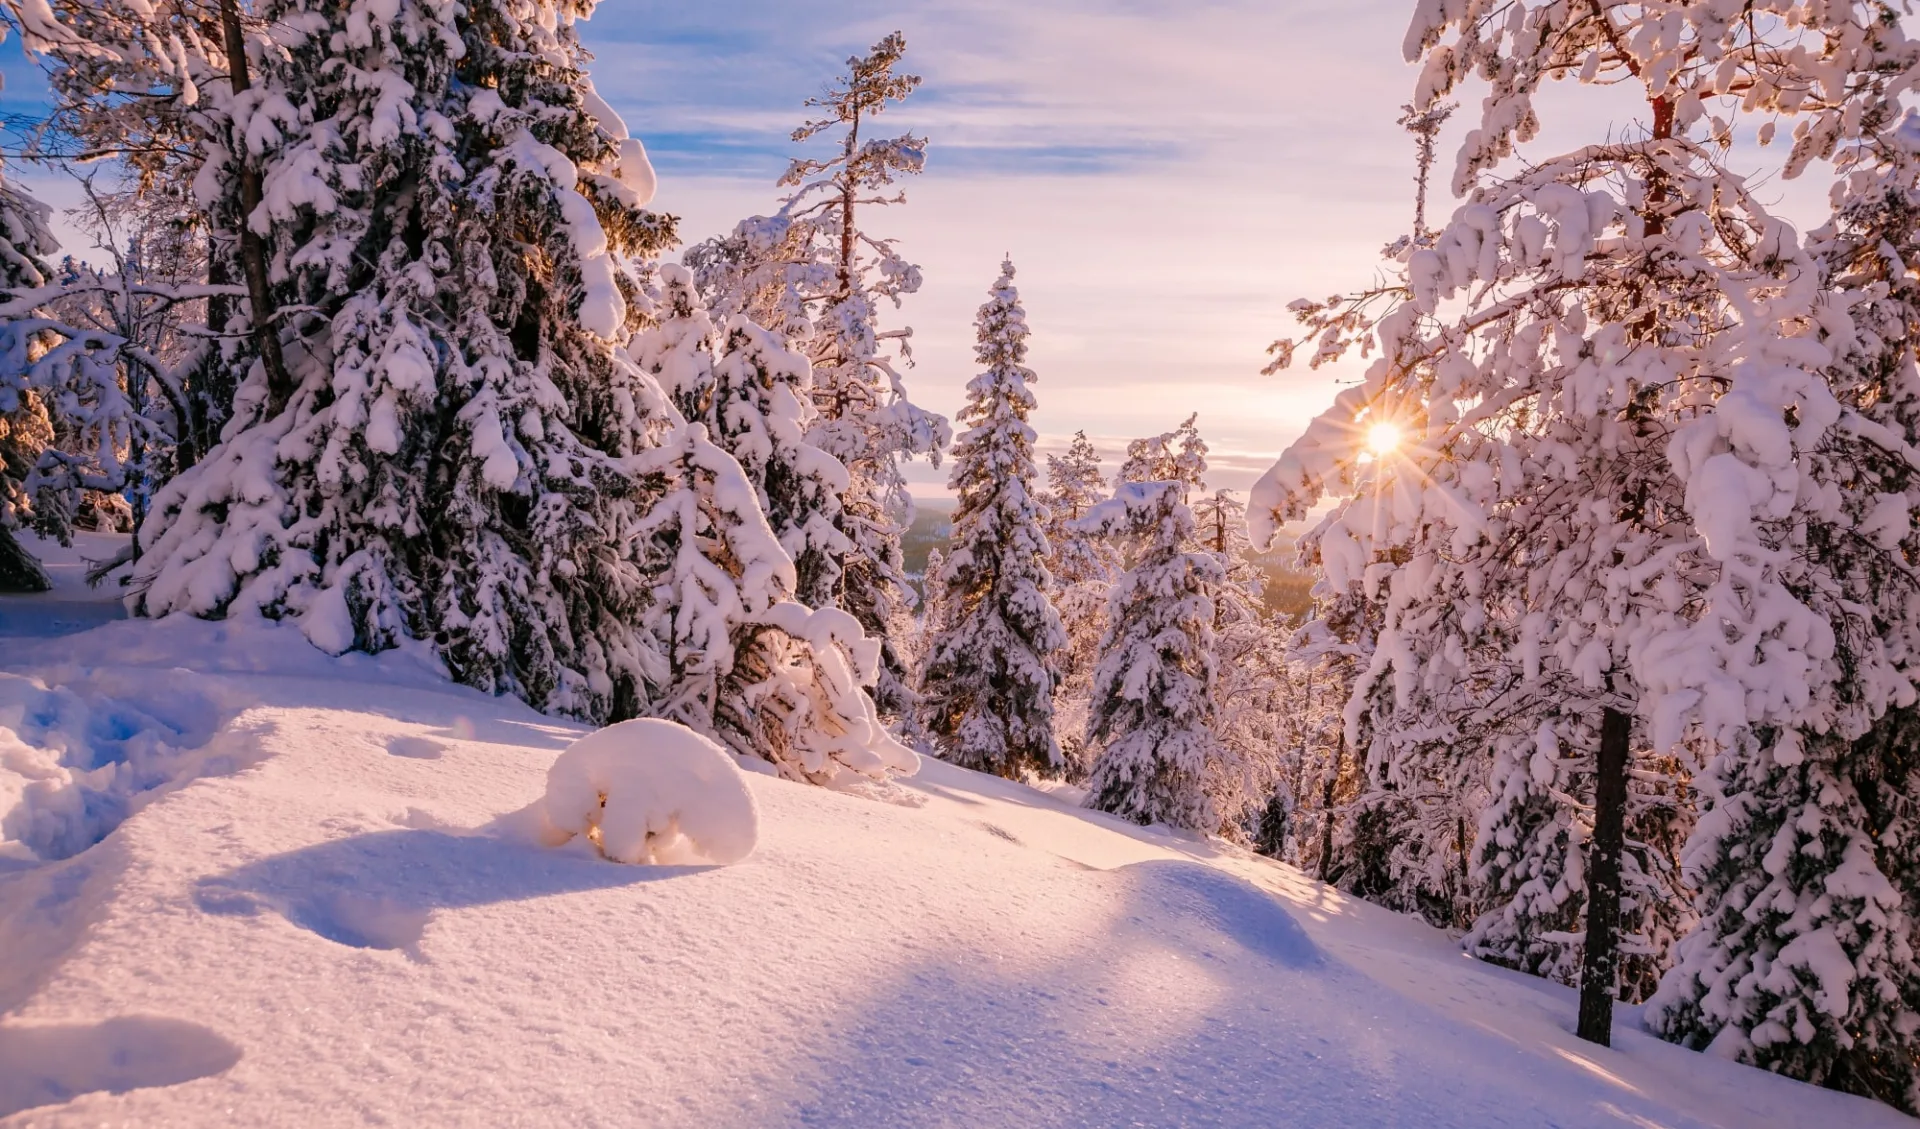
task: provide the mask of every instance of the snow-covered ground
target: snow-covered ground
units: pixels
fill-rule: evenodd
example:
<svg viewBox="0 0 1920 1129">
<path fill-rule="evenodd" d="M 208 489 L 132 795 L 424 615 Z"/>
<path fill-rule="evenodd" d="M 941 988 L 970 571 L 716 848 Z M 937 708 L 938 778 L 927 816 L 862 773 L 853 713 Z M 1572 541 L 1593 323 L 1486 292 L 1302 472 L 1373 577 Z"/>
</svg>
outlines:
<svg viewBox="0 0 1920 1129">
<path fill-rule="evenodd" d="M 542 794 L 552 761 L 582 730 L 443 683 L 422 654 L 327 659 L 292 629 L 189 621 L 113 622 L 99 595 L 71 588 L 0 611 L 0 1126 L 264 1126 L 1174 1125 L 1800 1129 L 1915 1125 L 1890 1109 L 1674 1048 L 1643 1034 L 1628 1008 L 1609 1051 L 1573 1039 L 1571 992 L 1465 959 L 1442 933 L 1336 894 L 1271 861 L 1091 816 L 1054 795 L 928 761 L 917 778 L 860 796 L 748 776 L 759 815 L 758 850 L 734 866 L 620 866 L 575 850 L 542 850 L 492 827 Z"/>
</svg>

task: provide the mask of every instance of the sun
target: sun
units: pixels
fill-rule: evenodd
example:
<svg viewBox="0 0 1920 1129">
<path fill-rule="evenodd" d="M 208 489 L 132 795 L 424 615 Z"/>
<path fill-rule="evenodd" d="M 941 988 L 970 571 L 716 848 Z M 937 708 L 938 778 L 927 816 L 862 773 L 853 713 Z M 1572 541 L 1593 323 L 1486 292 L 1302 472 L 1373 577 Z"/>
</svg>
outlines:
<svg viewBox="0 0 1920 1129">
<path fill-rule="evenodd" d="M 1366 433 L 1365 448 L 1376 457 L 1384 457 L 1394 452 L 1401 446 L 1404 436 L 1401 428 L 1396 424 L 1389 422 L 1380 422 L 1371 426 Z"/>
</svg>

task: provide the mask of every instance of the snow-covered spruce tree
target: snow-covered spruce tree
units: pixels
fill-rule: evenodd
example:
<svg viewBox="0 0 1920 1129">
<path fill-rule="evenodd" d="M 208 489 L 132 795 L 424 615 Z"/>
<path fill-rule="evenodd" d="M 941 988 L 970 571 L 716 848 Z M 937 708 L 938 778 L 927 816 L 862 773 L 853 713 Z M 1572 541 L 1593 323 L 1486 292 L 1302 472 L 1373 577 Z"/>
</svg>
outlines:
<svg viewBox="0 0 1920 1129">
<path fill-rule="evenodd" d="M 1090 580 L 1109 584 L 1117 572 L 1118 560 L 1109 543 L 1071 527 L 1090 509 L 1109 496 L 1108 485 L 1101 471 L 1098 453 L 1083 430 L 1076 432 L 1065 455 L 1047 455 L 1047 489 L 1043 497 L 1047 507 L 1046 533 L 1049 544 L 1048 567 L 1058 589 Z"/>
<path fill-rule="evenodd" d="M 1218 778 L 1235 774 L 1217 732 L 1211 590 L 1224 582 L 1224 573 L 1213 554 L 1187 550 L 1194 536 L 1194 520 L 1185 500 L 1187 484 L 1179 481 L 1122 482 L 1113 498 L 1098 505 L 1080 522 L 1086 532 L 1133 541 L 1132 565 L 1112 589 L 1108 627 L 1095 673 L 1088 739 L 1095 751 L 1087 805 L 1146 824 L 1159 823 L 1205 833 L 1219 831 Z"/>
<path fill-rule="evenodd" d="M 1046 512 L 1033 493 L 1038 474 L 1032 451 L 1035 435 L 1026 420 L 1036 404 L 1027 383 L 1035 376 L 1025 365 L 1029 329 L 1013 280 L 1014 266 L 1008 260 L 977 315 L 976 359 L 985 369 L 971 380 L 960 420 L 968 429 L 954 446 L 950 484 L 958 497 L 950 551 L 929 587 L 938 587 L 942 621 L 931 639 L 922 673 L 922 717 L 943 758 L 965 766 L 1016 778 L 1029 774 L 1058 774 L 1064 764 L 1054 732 L 1053 699 L 1058 680 L 1058 655 L 1067 642 L 1060 618 L 1048 597 Z"/>
<path fill-rule="evenodd" d="M 652 712 L 713 736 L 743 757 L 759 758 L 784 778 L 835 786 L 914 770 L 915 756 L 886 733 L 864 688 L 873 682 L 878 649 L 851 618 L 833 608 L 817 612 L 791 602 L 795 567 L 764 518 L 758 492 L 741 464 L 711 440 L 704 422 L 678 426 L 664 441 L 633 459 L 633 473 L 661 493 L 634 531 L 645 540 L 642 555 L 653 597 L 646 624 L 666 665 Z"/>
<path fill-rule="evenodd" d="M 723 350 L 713 367 L 714 389 L 708 415 L 716 440 L 739 460 L 758 493 L 765 516 L 796 567 L 795 599 L 810 607 L 832 607 L 849 542 L 839 527 L 841 497 L 849 486 L 846 467 L 805 439 L 816 412 L 811 399 L 811 367 L 804 356 L 783 346 L 778 336 L 737 313 L 723 327 Z"/>
<path fill-rule="evenodd" d="M 1833 220 L 1809 241 L 1827 276 L 1828 304 L 1848 316 L 1822 318 L 1836 424 L 1811 442 L 1783 429 L 1792 468 L 1823 487 L 1811 506 L 1775 526 L 1763 510 L 1758 528 L 1722 527 L 1717 533 L 1734 543 L 1728 566 L 1771 567 L 1781 584 L 1831 626 L 1833 657 L 1845 675 L 1827 685 L 1810 678 L 1800 725 L 1766 725 L 1709 759 L 1701 783 L 1712 808 L 1686 849 L 1703 919 L 1649 1008 L 1651 1026 L 1671 1039 L 1903 1107 L 1920 1110 L 1920 964 L 1914 951 L 1920 850 L 1914 814 L 1913 678 L 1920 633 L 1913 562 L 1920 554 L 1913 518 L 1920 490 L 1911 443 L 1920 432 L 1920 384 L 1913 344 L 1920 336 L 1920 291 L 1906 266 L 1920 251 L 1920 162 L 1911 123 L 1900 125 L 1888 76 L 1913 73 L 1920 52 L 1887 29 L 1870 36 L 1835 29 L 1842 60 L 1877 75 L 1854 86 L 1858 134 L 1843 138 Z M 1696 433 L 1692 458 L 1744 456 L 1745 430 L 1720 426 L 1717 435 Z"/>
<path fill-rule="evenodd" d="M 396 9 L 278 0 L 258 11 L 274 32 L 247 40 L 255 81 L 237 96 L 264 202 L 250 217 L 285 273 L 274 280 L 276 307 L 301 309 L 280 334 L 290 386 L 276 389 L 271 363 L 253 368 L 222 447 L 155 497 L 153 565 L 135 602 L 140 612 L 298 616 L 309 638 L 328 651 L 390 647 L 405 636 L 431 637 L 461 681 L 523 696 L 540 707 L 597 719 L 640 713 L 647 694 L 650 646 L 640 627 L 647 589 L 629 546 L 646 501 L 624 463 L 673 422 L 663 394 L 615 349 L 632 327 L 623 256 L 652 252 L 670 239 L 671 223 L 642 210 L 652 173 L 586 78 L 574 25 L 589 3 L 413 1 Z"/>
<path fill-rule="evenodd" d="M 54 437 L 45 405 L 29 381 L 39 359 L 33 337 L 40 329 L 39 319 L 33 316 L 37 291 L 48 283 L 50 271 L 44 260 L 58 249 L 47 223 L 50 210 L 6 181 L 0 181 L 0 298 L 10 313 L 0 311 L 0 592 L 45 591 L 52 585 L 40 563 L 19 541 L 14 533 L 30 522 L 33 512 L 25 481 Z"/>
<path fill-rule="evenodd" d="M 808 102 L 822 113 L 793 132 L 796 143 L 837 134 L 840 152 L 824 159 L 796 158 L 779 183 L 792 191 L 776 216 L 745 220 L 732 235 L 689 250 L 687 257 L 711 309 L 724 317 L 740 312 L 776 329 L 806 352 L 812 363 L 818 417 L 809 428 L 808 440 L 839 460 L 850 473 L 837 523 L 847 542 L 834 603 L 854 615 L 883 646 L 882 676 L 876 694 L 883 711 L 909 715 L 915 698 L 900 644 L 911 627 L 900 549 L 900 534 L 912 518 L 912 504 L 899 465 L 902 459 L 924 454 L 937 463 L 951 436 L 946 420 L 911 403 L 888 346 L 907 359 L 908 330 L 880 330 L 877 307 L 919 290 L 920 269 L 900 256 L 892 240 L 870 235 L 857 221 L 863 206 L 900 203 L 903 193 L 885 194 L 899 176 L 916 175 L 924 166 L 926 141 L 910 133 L 883 139 L 862 138 L 862 127 L 918 87 L 919 77 L 896 72 L 906 45 L 896 32 L 848 61 L 848 71 L 821 97 Z"/>
<path fill-rule="evenodd" d="M 1092 764 L 1084 742 L 1093 675 L 1106 622 L 1106 610 L 1112 585 L 1122 569 L 1117 545 L 1107 539 L 1091 536 L 1074 524 L 1109 494 L 1097 451 L 1083 431 L 1077 431 L 1065 455 L 1047 455 L 1048 488 L 1043 498 L 1047 511 L 1048 571 L 1053 583 L 1048 595 L 1061 617 L 1067 643 L 1059 656 L 1059 680 L 1055 698 L 1055 727 L 1070 778 L 1083 779 Z"/>
<path fill-rule="evenodd" d="M 714 349 L 715 328 L 688 271 L 674 263 L 659 267 L 659 293 L 651 327 L 634 338 L 627 351 L 632 360 L 654 378 L 686 421 L 711 421 L 715 398 Z"/>
<path fill-rule="evenodd" d="M 1208 447 L 1197 432 L 1197 413 L 1189 416 L 1175 431 L 1131 441 L 1125 459 L 1116 475 L 1116 484 L 1173 481 L 1184 484 L 1189 493 L 1203 489 Z"/>
<path fill-rule="evenodd" d="M 684 267 L 662 265 L 658 323 L 636 337 L 629 352 L 688 418 L 661 442 L 628 462 L 654 501 L 635 529 L 645 542 L 638 556 L 652 588 L 647 623 L 665 667 L 650 709 L 714 737 L 742 756 L 765 761 L 784 778 L 832 786 L 914 770 L 915 756 L 885 732 L 866 689 L 876 679 L 878 648 L 843 611 L 795 603 L 796 557 L 813 571 L 815 588 L 832 571 L 839 535 L 831 520 L 847 478 L 843 466 L 804 440 L 810 368 L 805 358 L 783 348 L 778 337 L 736 313 L 726 326 L 723 356 L 714 359 L 712 324 Z"/>
<path fill-rule="evenodd" d="M 1493 89 L 1463 147 L 1455 188 L 1472 196 L 1429 248 L 1409 254 L 1404 290 L 1298 308 L 1327 355 L 1374 328 L 1386 353 L 1263 481 L 1259 509 L 1294 516 L 1332 482 L 1377 479 L 1322 537 L 1323 550 L 1387 604 L 1378 655 L 1360 691 L 1378 704 L 1376 725 L 1426 687 L 1462 682 L 1477 663 L 1513 662 L 1520 673 L 1501 708 L 1515 737 L 1534 732 L 1531 751 L 1495 764 L 1490 793 L 1527 799 L 1492 807 L 1475 848 L 1492 908 L 1475 945 L 1582 945 L 1581 1034 L 1604 1042 L 1618 973 L 1616 937 L 1658 966 L 1661 940 L 1686 926 L 1677 884 L 1656 840 L 1673 836 L 1670 754 L 1689 738 L 1734 747 L 1768 725 L 1793 720 L 1835 673 L 1829 627 L 1785 588 L 1778 549 L 1749 540 L 1756 505 L 1778 522 L 1809 512 L 1825 487 L 1784 467 L 1817 444 L 1837 418 L 1821 374 L 1831 355 L 1815 334 L 1819 272 L 1788 227 L 1761 209 L 1721 161 L 1731 120 L 1744 113 L 1809 115 L 1787 169 L 1794 173 L 1848 127 L 1848 39 L 1880 35 L 1879 5 L 1835 8 L 1802 21 L 1729 20 L 1707 9 L 1518 3 L 1498 22 L 1423 3 L 1408 37 L 1409 53 L 1426 61 L 1415 105 L 1429 105 L 1470 74 L 1487 75 Z M 1648 100 L 1645 135 L 1538 160 L 1504 180 L 1491 171 L 1538 127 L 1531 96 L 1541 83 L 1564 76 L 1632 83 Z M 1411 435 L 1405 457 L 1360 470 L 1360 435 L 1384 420 Z M 1626 826 L 1651 783 L 1659 835 Z M 1380 322 L 1361 315 L 1372 296 L 1404 299 Z M 1830 32 L 1843 61 L 1813 73 Z M 1592 799 L 1564 790 L 1592 779 Z M 1530 815 L 1558 804 L 1565 820 Z"/>
</svg>

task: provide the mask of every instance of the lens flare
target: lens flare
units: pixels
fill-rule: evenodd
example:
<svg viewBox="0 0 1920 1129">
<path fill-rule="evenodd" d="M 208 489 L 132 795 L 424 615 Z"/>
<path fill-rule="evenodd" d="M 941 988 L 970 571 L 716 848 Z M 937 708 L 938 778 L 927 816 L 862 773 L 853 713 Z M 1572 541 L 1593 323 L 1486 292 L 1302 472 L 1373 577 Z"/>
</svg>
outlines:
<svg viewBox="0 0 1920 1129">
<path fill-rule="evenodd" d="M 1376 457 L 1384 457 L 1394 452 L 1401 446 L 1404 437 L 1400 426 L 1390 422 L 1381 422 L 1373 425 L 1367 431 L 1365 442 L 1366 449 Z"/>
</svg>

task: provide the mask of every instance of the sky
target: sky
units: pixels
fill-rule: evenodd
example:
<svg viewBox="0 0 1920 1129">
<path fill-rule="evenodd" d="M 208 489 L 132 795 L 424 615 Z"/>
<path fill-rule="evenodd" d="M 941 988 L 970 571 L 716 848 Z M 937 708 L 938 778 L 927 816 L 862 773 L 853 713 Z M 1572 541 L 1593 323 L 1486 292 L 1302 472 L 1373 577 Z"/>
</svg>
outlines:
<svg viewBox="0 0 1920 1129">
<path fill-rule="evenodd" d="M 905 374 L 916 402 L 952 417 L 975 365 L 973 317 L 1009 254 L 1029 318 L 1041 451 L 1058 451 L 1082 428 L 1115 466 L 1129 438 L 1166 432 L 1194 411 L 1212 448 L 1211 485 L 1244 490 L 1359 371 L 1353 366 L 1262 375 L 1268 344 L 1295 329 L 1285 305 L 1373 282 L 1381 246 L 1411 228 L 1413 140 L 1395 124 L 1417 74 L 1400 56 L 1409 0 L 834 0 L 800 8 L 787 0 L 605 0 L 583 28 L 597 88 L 648 146 L 661 179 L 655 207 L 679 216 L 688 243 L 728 231 L 739 219 L 778 208 L 777 179 L 791 156 L 808 151 L 788 136 L 849 57 L 895 29 L 908 41 L 906 69 L 925 77 L 921 89 L 877 124 L 929 138 L 927 171 L 906 183 L 907 203 L 862 218 L 924 269 L 924 288 L 886 315 L 888 329 L 910 325 L 916 365 Z M 1564 148 L 1630 127 L 1643 107 L 1589 87 L 1543 96 L 1541 149 Z M 31 74 L 12 42 L 0 54 L 8 112 L 33 113 L 37 99 Z M 1452 211 L 1450 147 L 1479 103 L 1474 89 L 1443 139 L 1430 222 Z M 921 496 L 945 495 L 947 470 L 915 463 L 909 476 Z M 57 205 L 74 202 L 72 186 L 30 177 L 31 189 Z"/>
<path fill-rule="evenodd" d="M 924 268 L 925 286 L 887 319 L 914 328 L 910 391 L 922 405 L 953 416 L 975 371 L 973 316 L 1009 254 L 1028 315 L 1042 450 L 1060 450 L 1082 428 L 1115 464 L 1128 438 L 1167 431 L 1193 411 L 1214 451 L 1212 485 L 1244 489 L 1333 396 L 1332 373 L 1261 374 L 1268 343 L 1291 329 L 1286 302 L 1370 280 L 1380 246 L 1410 226 L 1412 146 L 1394 122 L 1415 78 L 1398 54 L 1409 6 L 1402 0 L 1301 3 L 1225 0 L 979 0 L 905 3 L 827 2 L 796 22 L 792 3 L 607 0 L 583 30 L 597 87 L 647 144 L 661 179 L 655 206 L 678 215 L 689 242 L 723 232 L 744 216 L 773 211 L 803 105 L 881 35 L 900 29 L 922 89 L 878 122 L 891 134 L 909 129 L 930 139 L 926 173 L 906 185 L 908 202 L 862 221 Z M 946 469 L 912 468 L 917 493 L 943 494 Z"/>
</svg>

